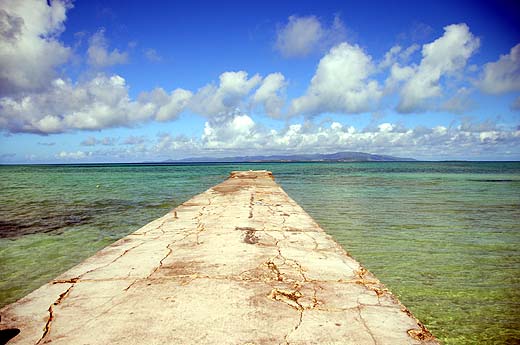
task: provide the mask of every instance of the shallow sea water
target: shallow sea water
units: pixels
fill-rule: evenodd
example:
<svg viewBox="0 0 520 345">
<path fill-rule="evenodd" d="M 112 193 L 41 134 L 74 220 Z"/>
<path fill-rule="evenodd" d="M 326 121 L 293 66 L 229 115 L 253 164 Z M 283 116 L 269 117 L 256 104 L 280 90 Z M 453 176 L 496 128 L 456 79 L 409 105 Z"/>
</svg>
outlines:
<svg viewBox="0 0 520 345">
<path fill-rule="evenodd" d="M 149 165 L 0 166 L 0 306 L 14 301 L 116 240 L 132 232 L 193 196 L 224 180 L 231 170 L 266 169 L 273 171 L 277 181 L 308 213 L 350 253 L 377 276 L 444 344 L 503 344 L 520 343 L 520 179 L 520 163 L 411 162 L 401 163 L 314 163 Z"/>
</svg>

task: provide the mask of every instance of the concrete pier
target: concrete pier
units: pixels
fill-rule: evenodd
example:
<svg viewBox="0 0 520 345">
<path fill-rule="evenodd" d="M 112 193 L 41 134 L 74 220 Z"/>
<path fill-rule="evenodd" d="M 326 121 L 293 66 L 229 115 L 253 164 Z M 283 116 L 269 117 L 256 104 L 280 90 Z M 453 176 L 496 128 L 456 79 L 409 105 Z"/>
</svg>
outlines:
<svg viewBox="0 0 520 345">
<path fill-rule="evenodd" d="M 19 332 L 7 344 L 214 344 L 437 344 L 437 340 L 424 327 L 375 277 L 352 258 L 294 201 L 275 183 L 271 173 L 266 171 L 232 172 L 226 181 L 189 200 L 167 214 L 100 251 L 90 258 L 18 301 L 1 309 L 0 332 L 5 340 Z"/>
</svg>

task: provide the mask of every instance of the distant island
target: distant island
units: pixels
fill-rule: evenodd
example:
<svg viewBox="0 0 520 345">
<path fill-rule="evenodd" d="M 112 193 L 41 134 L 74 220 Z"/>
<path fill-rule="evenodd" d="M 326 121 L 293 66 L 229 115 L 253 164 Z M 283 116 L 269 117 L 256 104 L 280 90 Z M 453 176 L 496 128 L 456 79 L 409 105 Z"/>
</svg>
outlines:
<svg viewBox="0 0 520 345">
<path fill-rule="evenodd" d="M 331 154 L 306 154 L 284 155 L 254 156 L 242 156 L 215 158 L 213 157 L 198 157 L 186 158 L 178 160 L 167 160 L 163 163 L 207 163 L 212 162 L 241 163 L 264 162 L 367 162 L 398 161 L 415 161 L 415 159 L 365 153 L 361 152 L 339 152 Z"/>
</svg>

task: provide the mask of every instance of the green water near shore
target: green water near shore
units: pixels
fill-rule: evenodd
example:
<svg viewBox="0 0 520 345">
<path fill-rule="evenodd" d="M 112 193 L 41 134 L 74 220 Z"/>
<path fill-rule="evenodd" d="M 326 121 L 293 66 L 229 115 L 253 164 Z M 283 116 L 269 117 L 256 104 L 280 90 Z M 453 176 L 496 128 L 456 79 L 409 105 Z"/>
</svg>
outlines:
<svg viewBox="0 0 520 345">
<path fill-rule="evenodd" d="M 273 171 L 279 184 L 358 260 L 375 273 L 428 328 L 446 344 L 508 344 L 520 342 L 520 179 L 520 163 L 313 163 L 184 165 L 17 166 L 0 166 L 0 305 L 11 303 L 117 239 L 135 230 L 191 197 L 224 180 L 231 170 L 266 169 Z"/>
</svg>

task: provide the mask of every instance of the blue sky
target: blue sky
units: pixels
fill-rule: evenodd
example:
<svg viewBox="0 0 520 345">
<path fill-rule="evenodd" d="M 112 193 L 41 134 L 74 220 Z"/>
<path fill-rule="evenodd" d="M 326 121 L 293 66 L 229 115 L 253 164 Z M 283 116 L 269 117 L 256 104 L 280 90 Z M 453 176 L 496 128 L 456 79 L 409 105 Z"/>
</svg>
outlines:
<svg viewBox="0 0 520 345">
<path fill-rule="evenodd" d="M 314 152 L 360 151 L 425 159 L 520 160 L 520 6 L 513 1 L 373 1 L 369 2 L 339 1 L 218 2 L 208 1 L 74 1 L 0 0 L 0 163 L 141 162 L 199 156 L 220 156 Z"/>
</svg>

